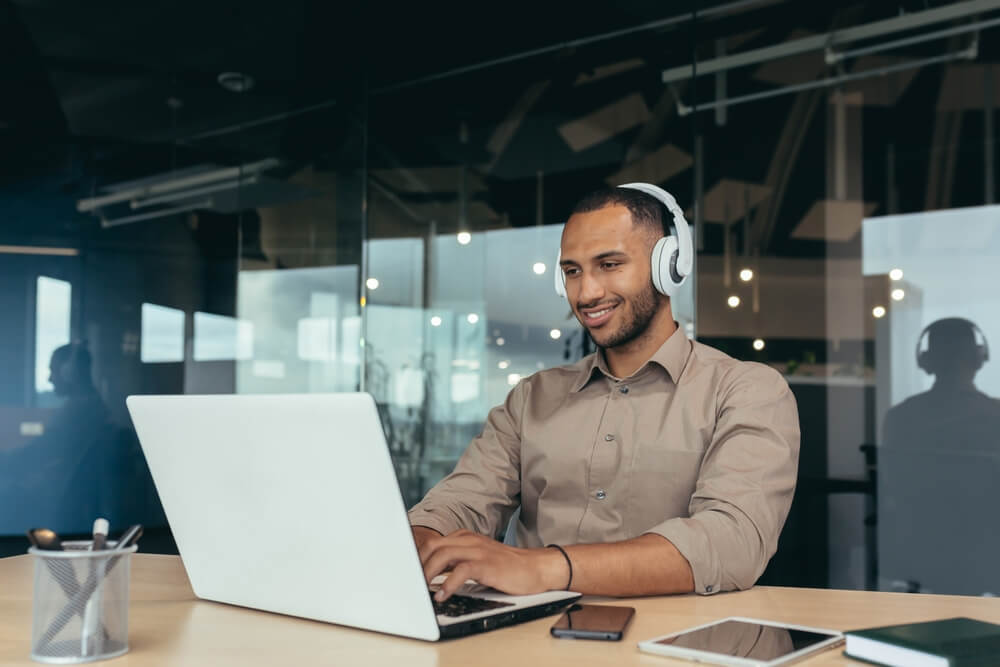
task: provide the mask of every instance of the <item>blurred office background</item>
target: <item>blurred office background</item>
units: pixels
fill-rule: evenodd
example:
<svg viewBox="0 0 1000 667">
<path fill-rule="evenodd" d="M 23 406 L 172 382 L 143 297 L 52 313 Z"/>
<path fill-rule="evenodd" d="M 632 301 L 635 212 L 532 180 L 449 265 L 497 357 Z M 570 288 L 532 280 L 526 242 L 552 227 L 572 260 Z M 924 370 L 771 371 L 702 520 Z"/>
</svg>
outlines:
<svg viewBox="0 0 1000 667">
<path fill-rule="evenodd" d="M 707 0 L 699 2 L 365 4 L 309 1 L 95 2 L 0 0 L 0 553 L 22 553 L 25 528 L 44 524 L 68 535 L 85 532 L 99 512 L 119 528 L 139 520 L 149 527 L 144 551 L 175 548 L 123 402 L 128 394 L 370 391 L 377 399 L 407 505 L 413 503 L 452 467 L 487 413 L 522 376 L 578 359 L 593 348 L 551 286 L 561 226 L 576 198 L 596 187 L 641 179 L 663 186 L 685 207 L 698 244 L 696 275 L 673 309 L 687 333 L 736 357 L 770 364 L 784 373 L 798 400 L 802 430 L 800 478 L 791 515 L 763 583 L 967 594 L 1000 593 L 998 503 L 1000 361 L 989 359 L 988 341 L 1000 341 L 1000 230 L 994 108 L 1000 95 L 1000 0 L 816 3 L 803 0 Z"/>
</svg>

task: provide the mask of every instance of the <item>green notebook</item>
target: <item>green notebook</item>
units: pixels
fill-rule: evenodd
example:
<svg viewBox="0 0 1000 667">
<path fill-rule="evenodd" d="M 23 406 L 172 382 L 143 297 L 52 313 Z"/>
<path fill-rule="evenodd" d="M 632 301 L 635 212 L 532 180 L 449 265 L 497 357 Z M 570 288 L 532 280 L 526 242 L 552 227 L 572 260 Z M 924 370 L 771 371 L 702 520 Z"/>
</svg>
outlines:
<svg viewBox="0 0 1000 667">
<path fill-rule="evenodd" d="M 845 632 L 846 641 L 845 656 L 891 667 L 982 667 L 1000 665 L 1000 625 L 960 617 L 928 622 L 890 626 Z"/>
</svg>

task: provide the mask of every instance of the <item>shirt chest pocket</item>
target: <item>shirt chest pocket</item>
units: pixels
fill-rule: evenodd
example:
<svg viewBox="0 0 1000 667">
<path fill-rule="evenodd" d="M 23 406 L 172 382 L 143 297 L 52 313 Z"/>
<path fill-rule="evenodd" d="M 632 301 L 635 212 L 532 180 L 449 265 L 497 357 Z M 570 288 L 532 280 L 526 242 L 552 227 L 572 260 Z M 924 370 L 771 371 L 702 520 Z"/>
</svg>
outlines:
<svg viewBox="0 0 1000 667">
<path fill-rule="evenodd" d="M 686 516 L 690 501 L 696 487 L 705 451 L 711 440 L 713 425 L 689 419 L 684 422 L 665 426 L 655 437 L 641 440 L 638 445 L 631 469 L 630 482 L 630 496 L 638 507 L 648 503 L 673 516 Z"/>
<path fill-rule="evenodd" d="M 634 496 L 661 499 L 671 505 L 681 502 L 686 509 L 696 484 L 704 452 L 699 451 L 669 448 L 657 443 L 649 443 L 640 446 L 640 451 L 632 471 L 631 489 Z"/>
</svg>

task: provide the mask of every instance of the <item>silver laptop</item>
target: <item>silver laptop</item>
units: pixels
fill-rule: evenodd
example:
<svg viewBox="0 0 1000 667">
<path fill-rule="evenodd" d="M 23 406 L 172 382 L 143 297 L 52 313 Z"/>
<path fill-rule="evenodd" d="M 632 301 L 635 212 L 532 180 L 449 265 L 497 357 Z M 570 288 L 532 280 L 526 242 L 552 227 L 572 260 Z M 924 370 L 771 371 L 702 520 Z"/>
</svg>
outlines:
<svg viewBox="0 0 1000 667">
<path fill-rule="evenodd" d="M 367 393 L 290 395 L 130 396 L 127 404 L 191 584 L 199 598 L 431 641 L 479 632 L 556 613 L 580 597 L 563 591 L 513 597 L 488 590 L 469 595 L 443 609 L 432 600 L 423 574 L 374 400 Z"/>
</svg>

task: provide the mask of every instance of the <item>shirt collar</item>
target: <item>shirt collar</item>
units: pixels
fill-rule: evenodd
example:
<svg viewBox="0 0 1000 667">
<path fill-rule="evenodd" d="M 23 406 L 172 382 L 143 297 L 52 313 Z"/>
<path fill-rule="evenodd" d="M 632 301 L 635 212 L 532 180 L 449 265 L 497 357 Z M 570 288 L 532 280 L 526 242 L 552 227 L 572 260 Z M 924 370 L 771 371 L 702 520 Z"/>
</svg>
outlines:
<svg viewBox="0 0 1000 667">
<path fill-rule="evenodd" d="M 633 374 L 633 377 L 643 371 L 651 362 L 660 366 L 666 371 L 673 382 L 677 384 L 690 355 L 692 345 L 681 327 L 677 326 L 673 334 L 669 337 L 643 366 Z M 575 383 L 571 388 L 571 392 L 579 392 L 589 383 L 597 371 L 609 378 L 615 378 L 608 368 L 603 349 L 599 350 L 590 356 L 589 362 L 584 364 Z"/>
</svg>

